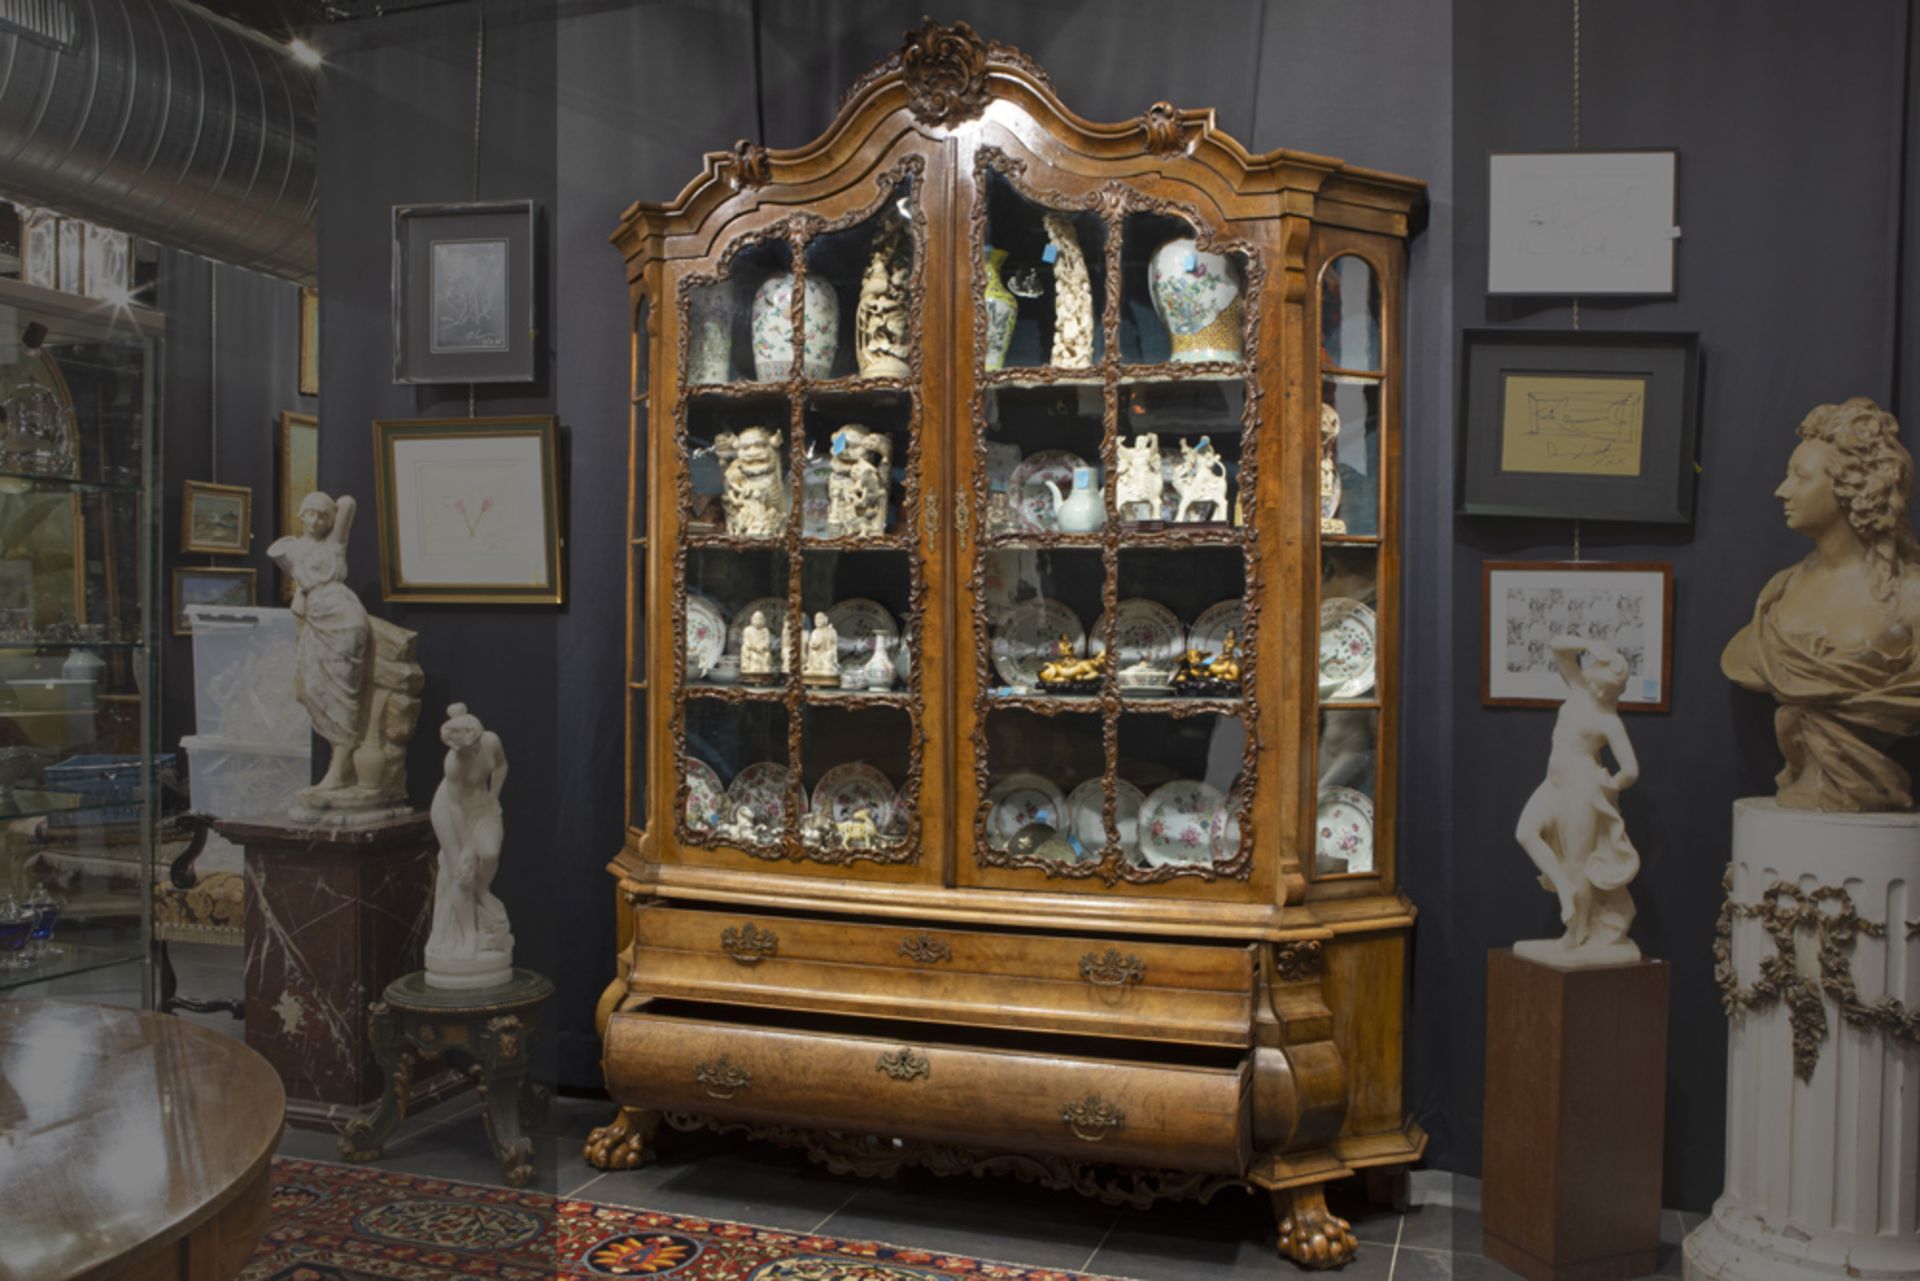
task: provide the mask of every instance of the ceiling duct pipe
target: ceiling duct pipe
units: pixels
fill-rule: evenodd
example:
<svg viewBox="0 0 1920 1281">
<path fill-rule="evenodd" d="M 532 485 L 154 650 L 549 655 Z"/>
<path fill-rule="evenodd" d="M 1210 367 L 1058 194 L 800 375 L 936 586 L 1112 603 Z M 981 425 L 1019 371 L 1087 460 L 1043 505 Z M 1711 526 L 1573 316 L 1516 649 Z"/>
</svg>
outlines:
<svg viewBox="0 0 1920 1281">
<path fill-rule="evenodd" d="M 316 278 L 316 71 L 296 64 L 282 47 L 180 0 L 0 0 L 0 189 L 16 199 L 207 257 L 308 284 Z"/>
</svg>

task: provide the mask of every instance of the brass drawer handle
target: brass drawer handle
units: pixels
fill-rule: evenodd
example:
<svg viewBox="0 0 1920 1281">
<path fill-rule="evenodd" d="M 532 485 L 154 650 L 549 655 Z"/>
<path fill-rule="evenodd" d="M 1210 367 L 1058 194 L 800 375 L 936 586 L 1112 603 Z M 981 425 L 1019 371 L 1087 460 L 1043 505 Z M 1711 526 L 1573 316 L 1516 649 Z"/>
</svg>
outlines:
<svg viewBox="0 0 1920 1281">
<path fill-rule="evenodd" d="M 778 943 L 777 935 L 770 930 L 760 930 L 750 922 L 740 927 L 729 927 L 722 931 L 721 941 L 723 950 L 739 964 L 747 966 L 756 965 L 762 960 L 774 957 L 777 953 Z"/>
<path fill-rule="evenodd" d="M 911 1081 L 917 1078 L 930 1077 L 930 1062 L 927 1056 L 908 1047 L 903 1047 L 895 1052 L 883 1052 L 877 1060 L 877 1070 L 898 1081 Z"/>
<path fill-rule="evenodd" d="M 697 1063 L 693 1074 L 696 1084 L 702 1086 L 710 1097 L 717 1099 L 729 1099 L 752 1085 L 752 1074 L 747 1068 L 733 1064 L 723 1055 L 719 1060 Z"/>
<path fill-rule="evenodd" d="M 899 947 L 899 954 L 921 965 L 930 965 L 952 960 L 952 951 L 947 943 L 926 933 L 921 933 L 903 940 Z"/>
<path fill-rule="evenodd" d="M 1124 1128 L 1125 1120 L 1124 1112 L 1114 1105 L 1105 1101 L 1096 1093 L 1090 1093 L 1084 1101 L 1070 1102 L 1062 1107 L 1061 1120 L 1069 1127 L 1077 1138 L 1087 1142 L 1099 1142 L 1109 1135 Z"/>
<path fill-rule="evenodd" d="M 1109 948 L 1103 956 L 1091 952 L 1084 954 L 1080 961 L 1080 973 L 1082 978 L 1094 986 L 1109 988 L 1123 987 L 1142 982 L 1145 976 L 1145 965 L 1137 956 L 1130 954 L 1124 956 L 1116 949 Z"/>
</svg>

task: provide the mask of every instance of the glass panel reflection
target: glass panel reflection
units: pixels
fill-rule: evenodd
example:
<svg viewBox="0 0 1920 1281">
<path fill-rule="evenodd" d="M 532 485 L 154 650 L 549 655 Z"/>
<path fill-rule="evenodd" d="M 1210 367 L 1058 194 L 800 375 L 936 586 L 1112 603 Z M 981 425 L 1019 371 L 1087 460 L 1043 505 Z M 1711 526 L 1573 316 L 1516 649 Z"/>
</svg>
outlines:
<svg viewBox="0 0 1920 1281">
<path fill-rule="evenodd" d="M 1374 840 L 1374 803 L 1378 726 L 1377 711 L 1326 709 L 1320 713 L 1318 779 L 1313 870 L 1316 876 L 1369 873 L 1375 869 Z"/>
<path fill-rule="evenodd" d="M 772 848 L 780 846 L 790 814 L 794 813 L 789 765 L 787 708 L 775 702 L 739 703 L 694 699 L 685 704 L 686 749 L 679 769 L 685 785 L 683 820 L 687 831 L 697 843 Z"/>
<path fill-rule="evenodd" d="M 1137 824 L 1137 848 L 1125 850 L 1129 862 L 1149 869 L 1230 862 L 1240 853 L 1247 792 L 1240 786 L 1247 742 L 1244 724 L 1236 715 L 1173 716 L 1130 712 L 1122 716 L 1119 729 L 1118 777 L 1138 789 L 1143 798 Z"/>
<path fill-rule="evenodd" d="M 986 321 L 986 349 L 979 354 L 986 370 L 1035 367 L 1086 368 L 1103 358 L 1104 342 L 1101 327 L 1105 294 L 1106 226 L 1094 211 L 1051 211 L 1023 197 L 1003 175 L 991 170 L 987 177 L 987 259 L 980 266 Z"/>
<path fill-rule="evenodd" d="M 1324 268 L 1321 283 L 1322 366 L 1346 370 L 1378 372 L 1382 370 L 1382 299 L 1378 278 L 1366 261 L 1350 254 L 1335 259 Z"/>
<path fill-rule="evenodd" d="M 775 549 L 744 551 L 715 548 L 692 548 L 687 553 L 685 613 L 686 632 L 684 681 L 688 688 L 749 686 L 772 687 L 781 683 L 778 640 L 787 625 L 788 562 L 784 551 Z M 748 649 L 746 633 L 757 615 L 769 634 L 762 648 Z"/>
<path fill-rule="evenodd" d="M 803 711 L 803 792 L 808 799 L 808 810 L 800 825 L 801 841 L 811 850 L 854 857 L 863 852 L 897 845 L 908 836 L 917 798 L 910 784 L 912 722 L 906 708 L 809 705 Z"/>
<path fill-rule="evenodd" d="M 812 237 L 806 251 L 808 277 L 806 373 L 810 378 L 905 378 L 910 374 L 915 322 L 911 309 L 911 286 L 918 272 L 910 218 L 915 196 L 910 178 L 898 185 L 872 216 L 847 229 Z M 774 337 L 790 334 L 790 324 L 778 317 L 768 317 L 768 324 L 778 329 Z M 823 298 L 830 301 L 831 311 L 815 317 L 815 308 Z M 761 320 L 756 316 L 756 344 Z"/>
<path fill-rule="evenodd" d="M 791 365 L 793 337 L 789 310 L 783 310 L 792 297 L 792 257 L 786 240 L 776 237 L 745 244 L 734 252 L 728 277 L 716 281 L 687 286 L 687 346 L 685 382 L 692 386 L 784 379 Z M 814 309 L 830 326 L 837 320 L 830 302 L 824 311 Z"/>
<path fill-rule="evenodd" d="M 1379 535 L 1380 471 L 1380 381 L 1334 375 L 1323 380 L 1321 417 L 1322 447 L 1321 511 L 1323 533 L 1369 536 Z"/>
<path fill-rule="evenodd" d="M 1092 658 L 1087 630 L 1100 616 L 1104 569 L 1098 550 L 1001 549 L 986 553 L 983 597 L 989 632 L 988 655 L 991 687 L 1001 695 L 1061 697 L 1093 697 L 1099 680 L 1096 670 L 1078 674 L 1067 669 Z"/>
<path fill-rule="evenodd" d="M 1379 640 L 1377 609 L 1378 552 L 1372 545 L 1324 549 L 1320 595 L 1319 696 L 1324 702 L 1377 699 Z"/>
<path fill-rule="evenodd" d="M 987 719 L 987 790 L 983 800 L 981 818 L 987 848 L 1015 856 L 1065 864 L 1098 862 L 1101 848 L 1088 840 L 1099 833 L 1091 829 L 1077 830 L 1068 798 L 1078 798 L 1084 809 L 1088 784 L 1097 792 L 1103 769 L 1101 723 L 1097 715 L 1077 712 L 1051 716 L 1020 708 L 993 708 Z"/>
</svg>

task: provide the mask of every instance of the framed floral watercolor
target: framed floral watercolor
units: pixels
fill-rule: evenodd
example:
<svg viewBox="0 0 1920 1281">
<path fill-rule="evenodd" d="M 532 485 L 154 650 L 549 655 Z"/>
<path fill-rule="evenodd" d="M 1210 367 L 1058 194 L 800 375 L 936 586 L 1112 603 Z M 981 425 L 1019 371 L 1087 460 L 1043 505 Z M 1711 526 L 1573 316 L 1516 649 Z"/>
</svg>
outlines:
<svg viewBox="0 0 1920 1281">
<path fill-rule="evenodd" d="M 557 423 L 551 416 L 458 419 L 378 420 L 374 424 L 383 597 L 388 600 L 558 605 L 565 601 L 557 473 Z"/>
</svg>

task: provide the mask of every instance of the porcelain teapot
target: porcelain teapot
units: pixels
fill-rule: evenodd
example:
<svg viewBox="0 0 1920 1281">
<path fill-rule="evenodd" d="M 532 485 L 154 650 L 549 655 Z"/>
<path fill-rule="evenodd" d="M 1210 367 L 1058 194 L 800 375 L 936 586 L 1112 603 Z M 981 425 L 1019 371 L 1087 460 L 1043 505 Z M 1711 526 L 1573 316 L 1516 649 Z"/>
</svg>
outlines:
<svg viewBox="0 0 1920 1281">
<path fill-rule="evenodd" d="M 1056 483 L 1049 479 L 1043 481 L 1054 499 L 1056 524 L 1062 532 L 1075 533 L 1091 532 L 1100 529 L 1104 520 L 1104 504 L 1091 467 L 1078 467 L 1073 470 L 1073 488 L 1070 494 L 1063 494 Z"/>
</svg>

